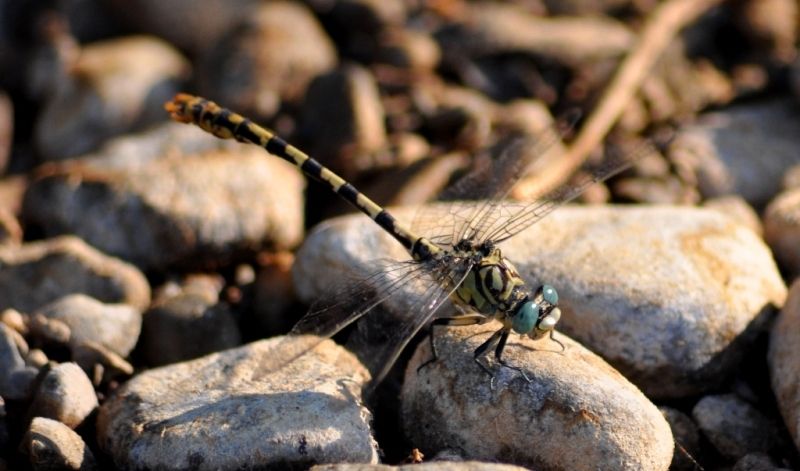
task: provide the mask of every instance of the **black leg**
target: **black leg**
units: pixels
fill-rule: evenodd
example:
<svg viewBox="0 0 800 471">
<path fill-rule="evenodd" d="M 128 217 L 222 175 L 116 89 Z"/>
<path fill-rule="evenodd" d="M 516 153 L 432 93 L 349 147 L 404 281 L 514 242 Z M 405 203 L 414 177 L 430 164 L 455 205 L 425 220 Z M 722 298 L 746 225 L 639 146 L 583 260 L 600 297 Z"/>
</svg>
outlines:
<svg viewBox="0 0 800 471">
<path fill-rule="evenodd" d="M 479 324 L 487 321 L 490 318 L 476 314 L 465 315 L 439 318 L 434 319 L 431 324 L 431 332 L 429 336 L 430 345 L 432 353 L 432 358 L 425 362 L 417 368 L 417 372 L 437 360 L 438 356 L 433 336 L 433 327 L 438 325 L 463 326 Z"/>
<path fill-rule="evenodd" d="M 497 346 L 495 350 L 495 357 L 498 362 L 502 365 L 508 368 L 518 371 L 528 383 L 532 381 L 526 374 L 522 368 L 508 364 L 505 360 L 502 359 L 502 354 L 506 344 L 508 338 L 510 333 L 511 332 L 507 330 L 503 330 Z"/>
<path fill-rule="evenodd" d="M 481 362 L 480 362 L 479 358 L 484 355 L 489 348 L 499 341 L 504 331 L 502 328 L 493 334 L 482 344 L 474 351 L 473 357 L 475 362 L 493 379 L 494 375 L 492 371 L 485 365 Z"/>
</svg>

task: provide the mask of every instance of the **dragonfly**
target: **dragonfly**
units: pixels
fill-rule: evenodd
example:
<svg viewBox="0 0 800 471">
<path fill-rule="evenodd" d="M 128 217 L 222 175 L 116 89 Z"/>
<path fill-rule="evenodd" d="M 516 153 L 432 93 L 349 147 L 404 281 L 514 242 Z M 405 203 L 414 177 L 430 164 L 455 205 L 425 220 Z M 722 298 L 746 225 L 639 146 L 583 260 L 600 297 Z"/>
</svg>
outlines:
<svg viewBox="0 0 800 471">
<path fill-rule="evenodd" d="M 195 125 L 217 137 L 260 146 L 269 153 L 295 165 L 307 176 L 325 186 L 371 219 L 407 251 L 411 259 L 386 266 L 340 293 L 342 301 L 312 309 L 291 330 L 289 336 L 311 334 L 327 339 L 364 316 L 411 284 L 420 285 L 420 293 L 378 353 L 373 354 L 372 384 L 384 378 L 408 342 L 433 319 L 432 325 L 465 326 L 497 321 L 502 325 L 473 352 L 473 360 L 493 379 L 495 374 L 483 360 L 493 348 L 496 363 L 519 372 L 529 381 L 522 368 L 504 361 L 503 355 L 509 336 L 514 333 L 536 340 L 547 337 L 564 347 L 553 335 L 561 316 L 558 292 L 548 283 L 531 289 L 498 245 L 536 223 L 561 205 L 576 198 L 592 185 L 605 180 L 629 167 L 636 158 L 616 156 L 574 184 L 566 184 L 534 202 L 507 201 L 507 195 L 524 173 L 531 159 L 520 158 L 524 154 L 535 156 L 543 154 L 562 134 L 555 128 L 533 140 L 519 139 L 497 158 L 489 160 L 484 167 L 469 173 L 445 191 L 442 197 L 447 202 L 422 212 L 409 227 L 401 223 L 389 212 L 325 166 L 264 127 L 205 98 L 181 93 L 165 104 L 165 108 L 176 121 Z M 456 307 L 458 314 L 433 318 L 447 299 Z M 482 196 L 478 203 L 465 201 L 466 196 Z M 434 361 L 437 355 L 431 334 L 431 347 Z M 418 234 L 416 228 L 424 230 L 428 235 Z"/>
</svg>

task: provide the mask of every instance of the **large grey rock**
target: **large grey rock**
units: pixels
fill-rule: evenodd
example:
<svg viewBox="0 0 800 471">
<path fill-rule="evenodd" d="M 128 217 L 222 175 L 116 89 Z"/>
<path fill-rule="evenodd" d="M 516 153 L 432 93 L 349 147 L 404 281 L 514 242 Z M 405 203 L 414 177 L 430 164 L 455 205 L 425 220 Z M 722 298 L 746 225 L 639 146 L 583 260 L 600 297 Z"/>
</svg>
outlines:
<svg viewBox="0 0 800 471">
<path fill-rule="evenodd" d="M 796 446 L 800 449 L 800 382 L 800 279 L 792 284 L 786 303 L 777 318 L 771 331 L 768 360 L 772 389 L 776 398 L 783 420 Z"/>
<path fill-rule="evenodd" d="M 692 411 L 692 416 L 705 436 L 722 456 L 732 460 L 740 459 L 749 453 L 759 452 L 766 453 L 778 444 L 778 432 L 776 426 L 772 422 L 753 406 L 733 394 L 723 394 L 704 397 L 697 403 Z"/>
<path fill-rule="evenodd" d="M 117 467 L 131 469 L 184 469 L 299 468 L 322 462 L 377 462 L 377 449 L 369 428 L 370 414 L 359 399 L 361 387 L 369 380 L 369 375 L 353 356 L 332 342 L 310 337 L 296 337 L 265 340 L 187 362 L 151 370 L 134 377 L 105 402 L 98 418 L 98 443 L 112 457 Z M 273 372 L 259 380 L 252 380 L 252 371 L 265 367 Z M 300 351 L 307 353 L 280 368 L 287 359 L 296 357 Z"/>
<path fill-rule="evenodd" d="M 140 310 L 145 308 L 150 302 L 150 288 L 143 274 L 136 268 L 118 259 L 105 255 L 73 236 L 64 236 L 42 241 L 28 243 L 18 247 L 0 246 L 0 310 L 11 308 L 30 313 L 49 303 L 72 293 L 83 293 L 103 302 L 128 304 Z"/>
<path fill-rule="evenodd" d="M 527 338 L 518 341 L 516 335 L 506 346 L 503 357 L 509 364 L 520 367 L 531 383 L 519 372 L 492 362 L 489 367 L 495 376 L 491 379 L 473 360 L 473 352 L 498 326 L 435 328 L 433 336 L 439 359 L 421 368 L 432 356 L 428 342 L 422 342 L 409 363 L 401 397 L 404 428 L 412 443 L 418 444 L 424 453 L 454 450 L 467 459 L 508 462 L 544 470 L 568 469 L 575 470 L 613 469 L 620 470 L 667 470 L 672 459 L 673 441 L 669 426 L 660 412 L 640 391 L 600 358 L 563 335 L 557 337 L 566 347 L 562 353 L 558 344 L 547 339 L 534 342 Z"/>
<path fill-rule="evenodd" d="M 732 194 L 740 195 L 757 208 L 764 206 L 780 189 L 777 184 L 787 169 L 800 162 L 800 156 L 796 151 L 800 143 L 800 116 L 790 100 L 780 99 L 766 102 L 731 107 L 725 110 L 702 115 L 698 123 L 682 128 L 670 146 L 670 156 L 684 171 L 694 175 L 704 196 L 711 197 Z"/>
<path fill-rule="evenodd" d="M 486 462 L 470 461 L 438 461 L 436 462 L 429 462 L 395 466 L 380 464 L 358 464 L 352 463 L 314 465 L 309 471 L 523 471 L 527 468 L 506 464 Z"/>
<path fill-rule="evenodd" d="M 28 431 L 23 440 L 22 446 L 28 454 L 30 463 L 34 470 L 66 470 L 85 471 L 97 469 L 97 463 L 90 449 L 79 435 L 63 423 L 50 419 L 36 416 L 32 421 Z"/>
<path fill-rule="evenodd" d="M 38 313 L 48 318 L 62 320 L 70 329 L 70 343 L 74 345 L 90 341 L 97 342 L 125 358 L 137 343 L 142 324 L 142 315 L 140 311 L 131 306 L 123 304 L 105 304 L 90 297 L 82 294 L 73 294 L 65 297 L 43 307 Z"/>
<path fill-rule="evenodd" d="M 228 149 L 154 160 L 138 167 L 104 168 L 91 161 L 74 161 L 43 170 L 46 174 L 31 185 L 25 196 L 24 211 L 27 220 L 42 227 L 47 235 L 72 233 L 80 236 L 95 247 L 145 268 L 162 269 L 172 264 L 221 263 L 238 252 L 257 249 L 267 242 L 279 247 L 290 247 L 298 243 L 302 233 L 302 191 L 304 184 L 299 172 L 289 164 L 253 146 L 238 146 Z"/>
<path fill-rule="evenodd" d="M 736 368 L 748 345 L 775 307 L 782 305 L 787 291 L 767 247 L 751 230 L 714 211 L 682 207 L 565 207 L 500 246 L 532 287 L 546 281 L 559 291 L 562 312 L 560 329 L 599 354 L 652 397 L 682 397 L 715 387 Z M 365 276 L 381 268 L 380 258 L 409 259 L 401 247 L 366 217 L 360 216 L 330 220 L 313 231 L 299 252 L 292 272 L 299 299 L 309 302 L 319 298 L 343 280 Z M 423 287 L 410 285 L 385 302 L 383 306 L 401 318 Z M 399 212 L 407 221 L 411 212 Z M 439 315 L 452 312 L 444 306 Z"/>
<path fill-rule="evenodd" d="M 165 42 L 152 37 L 139 36 L 98 41 L 84 47 L 73 64 L 67 64 L 68 75 L 55 84 L 54 93 L 50 94 L 36 124 L 34 140 L 38 149 L 47 160 L 59 160 L 75 156 L 92 150 L 105 139 L 163 119 L 162 103 L 176 93 L 189 70 L 189 64 L 178 51 Z"/>
</svg>

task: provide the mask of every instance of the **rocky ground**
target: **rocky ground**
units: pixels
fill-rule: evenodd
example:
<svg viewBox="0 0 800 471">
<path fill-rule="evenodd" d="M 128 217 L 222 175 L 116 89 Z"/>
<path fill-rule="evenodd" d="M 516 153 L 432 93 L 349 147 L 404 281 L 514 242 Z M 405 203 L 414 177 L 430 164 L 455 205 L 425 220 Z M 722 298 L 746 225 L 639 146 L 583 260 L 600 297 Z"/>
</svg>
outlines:
<svg viewBox="0 0 800 471">
<path fill-rule="evenodd" d="M 792 0 L 598 0 L 592 1 L 336 0 L 326 1 L 106 0 L 0 1 L 0 470 L 27 469 L 595 470 L 761 470 L 800 469 L 800 262 L 800 60 L 797 56 L 799 6 Z M 422 327 L 426 283 L 402 283 L 381 305 L 331 339 L 285 334 L 310 308 L 320 334 L 338 330 L 328 311 L 350 314 L 367 290 L 397 278 L 391 260 L 408 260 L 403 248 L 364 215 L 345 215 L 346 205 L 293 167 L 258 148 L 220 140 L 169 119 L 162 105 L 181 90 L 206 96 L 269 127 L 349 180 L 423 235 L 444 237 L 481 202 L 430 203 L 439 194 L 477 197 L 498 185 L 511 211 L 562 185 L 582 185 L 608 161 L 633 164 L 603 184 L 587 185 L 579 198 L 499 245 L 528 283 L 555 285 L 563 313 L 554 340 L 511 337 L 503 355 L 515 370 L 487 359 L 492 378 L 473 362 L 473 352 L 498 326 Z M 533 165 L 504 176 L 480 170 L 509 157 Z M 340 306 L 318 303 L 333 292 L 348 298 Z M 466 172 L 467 182 L 445 189 Z"/>
</svg>

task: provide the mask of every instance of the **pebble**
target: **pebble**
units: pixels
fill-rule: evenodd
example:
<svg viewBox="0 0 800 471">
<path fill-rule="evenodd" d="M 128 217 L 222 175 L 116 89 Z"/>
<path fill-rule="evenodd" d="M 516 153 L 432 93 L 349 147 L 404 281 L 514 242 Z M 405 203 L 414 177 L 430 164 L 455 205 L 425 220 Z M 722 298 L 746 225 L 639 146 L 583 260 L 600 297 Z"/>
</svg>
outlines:
<svg viewBox="0 0 800 471">
<path fill-rule="evenodd" d="M 359 172 L 375 168 L 377 153 L 388 145 L 384 122 L 385 114 L 376 82 L 369 70 L 361 66 L 350 64 L 319 76 L 311 82 L 300 113 L 299 134 L 305 151 L 327 165 L 335 172 L 339 173 L 345 178 L 350 178 Z"/>
<path fill-rule="evenodd" d="M 79 435 L 67 426 L 58 421 L 42 417 L 35 417 L 32 421 L 29 429 L 24 438 L 21 446 L 29 456 L 30 464 L 34 470 L 75 470 L 85 471 L 98 469 L 97 463 L 90 449 Z"/>
<path fill-rule="evenodd" d="M 4 173 L 8 165 L 13 137 L 14 123 L 14 109 L 13 104 L 8 94 L 2 89 L 0 89 L 0 173 Z"/>
<path fill-rule="evenodd" d="M 46 373 L 34 395 L 30 410 L 32 416 L 44 417 L 56 420 L 74 429 L 81 425 L 98 406 L 98 400 L 90 380 L 81 368 L 77 364 L 69 362 L 56 365 Z"/>
<path fill-rule="evenodd" d="M 138 469 L 200 469 L 283 468 L 306 467 L 313 463 L 350 462 L 378 463 L 378 450 L 370 432 L 370 414 L 359 399 L 360 389 L 369 379 L 368 374 L 352 355 L 329 340 L 321 343 L 316 338 L 304 337 L 284 338 L 276 337 L 198 359 L 147 371 L 130 380 L 103 404 L 97 422 L 98 438 L 101 448 L 111 455 L 117 468 Z M 257 381 L 252 380 L 252 373 L 257 367 L 276 367 L 272 373 Z M 279 363 L 304 351 L 308 353 L 278 370 Z"/>
<path fill-rule="evenodd" d="M 764 238 L 772 249 L 777 261 L 787 272 L 789 280 L 800 274 L 800 188 L 794 188 L 781 193 L 774 199 L 770 203 L 764 211 Z"/>
<path fill-rule="evenodd" d="M 26 328 L 32 338 L 36 339 L 45 343 L 51 343 L 65 345 L 69 344 L 72 333 L 69 325 L 58 319 L 51 319 L 41 314 L 36 313 L 27 317 Z"/>
<path fill-rule="evenodd" d="M 750 453 L 738 460 L 731 470 L 732 471 L 790 471 L 790 468 L 781 467 L 774 462 L 769 456 L 763 453 Z"/>
<path fill-rule="evenodd" d="M 18 400 L 27 399 L 32 392 L 34 379 L 39 371 L 35 368 L 27 367 L 18 346 L 16 339 L 19 335 L 1 322 L 0 324 L 0 397 L 9 400 Z"/>
<path fill-rule="evenodd" d="M 785 424 L 797 448 L 800 449 L 800 393 L 800 337 L 800 279 L 792 284 L 786 302 L 774 323 L 771 332 L 768 357 L 768 362 L 772 389 Z"/>
<path fill-rule="evenodd" d="M 751 206 L 741 197 L 734 195 L 729 195 L 710 199 L 703 201 L 702 206 L 714 210 L 731 218 L 750 229 L 759 236 L 763 236 L 764 230 L 761 223 L 761 219 L 752 206 Z"/>
<path fill-rule="evenodd" d="M 123 357 L 128 356 L 135 346 L 140 334 L 142 322 L 142 315 L 140 311 L 131 306 L 123 304 L 105 304 L 84 294 L 73 294 L 60 299 L 41 308 L 38 312 L 48 318 L 62 320 L 71 330 L 70 343 L 77 344 L 87 341 L 94 341 L 99 343 Z"/>
<path fill-rule="evenodd" d="M 694 177 L 703 196 L 712 197 L 733 194 L 738 194 L 756 208 L 761 208 L 776 194 L 779 188 L 776 184 L 790 167 L 800 163 L 800 156 L 796 151 L 800 143 L 800 120 L 794 106 L 786 100 L 774 100 L 730 107 L 724 110 L 701 115 L 697 123 L 680 130 L 671 145 L 669 151 L 670 157 L 682 172 Z M 753 159 L 752 155 L 769 156 L 761 159 Z"/>
<path fill-rule="evenodd" d="M 253 314 L 257 325 L 267 332 L 286 332 L 292 327 L 291 323 L 293 319 L 288 315 L 291 305 L 295 302 L 291 277 L 291 267 L 294 261 L 294 254 L 287 252 L 274 253 L 265 253 L 259 257 L 259 268 L 253 286 Z"/>
<path fill-rule="evenodd" d="M 92 372 L 92 383 L 96 386 L 110 381 L 121 376 L 129 376 L 133 374 L 134 370 L 133 366 L 117 354 L 100 344 L 90 341 L 82 342 L 72 345 L 72 360 L 80 366 L 85 371 Z"/>
<path fill-rule="evenodd" d="M 230 307 L 225 302 L 220 302 L 197 290 L 188 289 L 171 295 L 166 295 L 155 301 L 149 310 L 145 312 L 142 329 L 141 350 L 146 361 L 151 365 L 157 366 L 186 360 L 237 346 L 241 343 L 241 334 Z"/>
<path fill-rule="evenodd" d="M 75 64 L 69 64 L 68 79 L 58 83 L 54 93 L 44 105 L 35 127 L 34 140 L 37 149 L 46 160 L 60 160 L 77 156 L 92 150 L 109 137 L 138 129 L 163 119 L 163 103 L 177 92 L 190 67 L 187 61 L 170 45 L 155 38 L 143 36 L 132 36 L 93 42 L 82 49 Z"/>
<path fill-rule="evenodd" d="M 556 338 L 566 346 L 564 352 L 550 338 L 537 341 L 511 339 L 504 352 L 504 359 L 513 365 L 520 366 L 532 382 L 527 382 L 521 373 L 487 360 L 494 375 L 493 381 L 473 360 L 473 352 L 498 326 L 486 326 L 435 328 L 433 336 L 439 359 L 417 370 L 432 357 L 429 341 L 421 342 L 407 368 L 401 396 L 401 414 L 406 436 L 426 454 L 448 449 L 458 449 L 465 459 L 494 460 L 543 469 L 593 470 L 597 469 L 668 470 L 673 454 L 673 441 L 669 426 L 660 412 L 641 392 L 601 359 L 575 342 L 559 334 Z"/>
<path fill-rule="evenodd" d="M 293 166 L 277 158 L 272 158 L 254 146 L 242 146 L 232 150 L 224 150 L 153 161 L 142 167 L 118 169 L 103 169 L 77 162 L 52 167 L 52 171 L 32 184 L 25 196 L 24 212 L 26 220 L 41 227 L 50 235 L 69 233 L 78 235 L 98 249 L 129 261 L 144 269 L 163 269 L 178 264 L 193 266 L 223 263 L 235 254 L 255 250 L 266 243 L 278 247 L 290 247 L 299 243 L 303 230 L 303 179 Z"/>
<path fill-rule="evenodd" d="M 754 407 L 733 394 L 705 396 L 697 403 L 692 411 L 692 415 L 703 434 L 721 455 L 731 460 L 737 460 L 749 453 L 758 452 L 767 453 L 778 444 L 778 439 L 775 425 L 770 420 Z"/>
<path fill-rule="evenodd" d="M 120 260 L 104 255 L 75 236 L 63 236 L 24 244 L 13 248 L 0 245 L 0 309 L 13 308 L 23 312 L 33 312 L 45 305 L 71 293 L 82 293 L 106 303 L 124 303 L 141 310 L 148 306 L 150 301 L 150 288 L 143 274 L 134 267 Z"/>
<path fill-rule="evenodd" d="M 500 246 L 531 286 L 546 282 L 557 288 L 563 314 L 558 328 L 594 350 L 653 398 L 681 398 L 714 388 L 738 368 L 740 360 L 773 310 L 771 306 L 782 306 L 787 291 L 768 248 L 752 231 L 711 210 L 685 207 L 567 207 L 563 208 Z M 374 260 L 386 258 L 409 260 L 403 249 L 365 216 L 354 216 L 327 221 L 313 230 L 297 254 L 293 270 L 296 294 L 304 303 L 318 300 L 345 279 L 366 277 L 381 267 Z M 382 306 L 400 318 L 419 291 L 407 285 Z M 397 210 L 397 217 L 408 222 L 412 211 Z M 367 316 L 367 322 L 383 322 L 382 316 Z M 441 219 L 442 228 L 453 222 Z M 438 315 L 448 315 L 446 306 Z"/>
<path fill-rule="evenodd" d="M 389 34 L 406 26 L 408 3 L 401 0 L 340 0 L 329 5 L 315 4 L 317 12 L 323 19 L 327 28 L 335 39 L 340 55 L 344 57 L 352 57 L 363 63 L 370 63 L 374 61 L 381 44 Z"/>
<path fill-rule="evenodd" d="M 526 468 L 508 464 L 473 461 L 437 461 L 394 466 L 382 464 L 366 464 L 356 463 L 324 464 L 312 466 L 309 471 L 525 471 Z"/>
<path fill-rule="evenodd" d="M 273 116 L 282 105 L 300 103 L 311 80 L 316 76 L 332 70 L 337 62 L 337 53 L 332 42 L 310 10 L 301 3 L 281 1 L 266 3 L 253 9 L 244 21 L 205 51 L 199 60 L 198 84 L 201 94 L 216 100 L 225 106 L 253 119 L 261 119 Z"/>
</svg>

